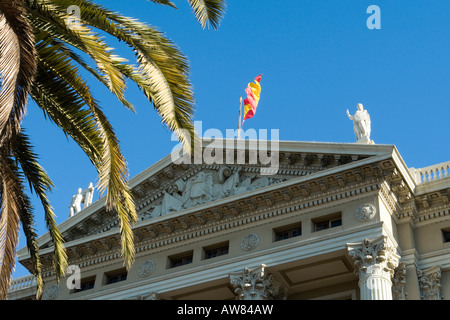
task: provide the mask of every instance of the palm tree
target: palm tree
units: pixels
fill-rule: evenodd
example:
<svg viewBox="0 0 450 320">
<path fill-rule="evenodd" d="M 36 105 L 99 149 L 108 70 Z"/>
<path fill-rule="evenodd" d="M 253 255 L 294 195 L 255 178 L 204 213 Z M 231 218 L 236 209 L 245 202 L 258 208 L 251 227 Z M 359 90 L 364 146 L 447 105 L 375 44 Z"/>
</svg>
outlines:
<svg viewBox="0 0 450 320">
<path fill-rule="evenodd" d="M 120 224 L 122 254 L 125 266 L 130 267 L 134 259 L 134 248 L 132 226 L 137 216 L 131 192 L 127 185 L 127 167 L 114 131 L 106 116 L 90 91 L 88 84 L 81 74 L 85 70 L 109 89 L 125 107 L 134 110 L 132 104 L 126 100 L 124 93 L 127 79 L 135 83 L 153 106 L 165 125 L 176 134 L 187 150 L 191 150 L 191 144 L 196 138 L 193 126 L 194 98 L 189 78 L 189 68 L 187 59 L 175 44 L 154 28 L 135 19 L 123 16 L 88 0 L 0 0 L 0 299 L 5 299 L 15 261 L 15 255 L 18 238 L 19 224 L 22 224 L 38 285 L 37 298 L 42 292 L 41 266 L 35 232 L 33 210 L 27 192 L 26 182 L 32 192 L 36 194 L 43 206 L 46 224 L 54 245 L 53 264 L 58 279 L 66 273 L 67 260 L 62 236 L 57 227 L 47 195 L 52 190 L 53 184 L 40 164 L 27 135 L 21 125 L 26 110 L 27 98 L 31 97 L 48 118 L 76 142 L 87 155 L 98 172 L 98 189 L 105 195 L 106 209 L 116 211 Z M 225 10 L 225 0 L 187 0 L 202 28 L 210 25 L 216 30 Z M 100 33 L 95 30 L 100 30 L 127 44 L 136 56 L 136 64 L 130 64 L 114 53 Z M 80 9 L 79 18 L 66 12 L 70 5 Z M 151 0 L 156 3 L 176 7 L 170 0 Z"/>
</svg>

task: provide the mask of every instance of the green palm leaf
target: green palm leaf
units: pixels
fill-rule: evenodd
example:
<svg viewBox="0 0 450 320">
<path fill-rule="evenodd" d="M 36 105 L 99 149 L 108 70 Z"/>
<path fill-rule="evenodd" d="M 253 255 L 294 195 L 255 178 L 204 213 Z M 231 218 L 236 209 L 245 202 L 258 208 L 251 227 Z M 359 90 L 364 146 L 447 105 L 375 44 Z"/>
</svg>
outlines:
<svg viewBox="0 0 450 320">
<path fill-rule="evenodd" d="M 15 132 L 19 131 L 22 118 L 25 113 L 27 96 L 34 77 L 36 67 L 34 41 L 32 30 L 30 25 L 25 17 L 25 11 L 19 1 L 0 1 L 0 81 L 1 85 L 0 92 L 0 145 Z"/>
<path fill-rule="evenodd" d="M 220 21 L 225 11 L 225 2 L 222 0 L 189 0 L 189 3 L 192 8 L 197 19 L 204 29 L 208 22 L 214 29 L 218 29 Z"/>
<path fill-rule="evenodd" d="M 15 263 L 15 250 L 18 240 L 19 222 L 21 222 L 26 236 L 28 249 L 29 249 L 38 286 L 37 296 L 41 296 L 43 284 L 41 274 L 41 265 L 39 257 L 35 230 L 31 227 L 34 225 L 33 220 L 32 208 L 28 196 L 23 192 L 25 188 L 19 171 L 13 158 L 8 155 L 7 146 L 0 148 L 0 189 L 1 193 L 0 214 L 0 280 L 0 297 L 5 297 L 10 283 L 9 279 Z"/>
<path fill-rule="evenodd" d="M 67 259 L 62 236 L 58 230 L 48 196 L 53 184 L 39 163 L 27 136 L 21 132 L 21 124 L 26 108 L 26 101 L 28 93 L 48 119 L 55 124 L 84 151 L 98 171 L 98 186 L 101 192 L 106 194 L 106 209 L 115 211 L 119 219 L 124 264 L 129 268 L 135 259 L 132 225 L 136 222 L 137 216 L 131 192 L 127 184 L 128 172 L 126 162 L 121 152 L 119 142 L 107 117 L 90 91 L 87 81 L 80 75 L 86 70 L 111 91 L 124 106 L 133 111 L 134 107 L 125 97 L 127 78 L 135 83 L 159 114 L 163 123 L 176 133 L 188 152 L 193 151 L 193 143 L 197 138 L 193 126 L 194 100 L 192 86 L 189 80 L 189 61 L 177 46 L 156 29 L 136 20 L 111 11 L 90 1 L 84 0 L 13 0 L 0 2 L 0 284 L 0 300 L 5 298 L 11 273 L 14 267 L 14 258 L 20 221 L 22 224 L 38 284 L 37 298 L 42 292 L 41 266 L 35 232 L 33 228 L 33 209 L 25 192 L 24 181 L 28 181 L 31 192 L 35 192 L 43 206 L 47 226 L 54 245 L 53 265 L 58 279 L 65 273 Z M 188 0 L 189 4 L 203 29 L 209 24 L 216 30 L 225 11 L 225 0 Z M 105 32 L 126 44 L 135 53 L 136 61 L 132 64 L 116 55 L 98 31 Z M 83 13 L 78 24 L 68 24 L 70 16 L 66 11 L 70 5 L 78 5 Z M 152 2 L 177 8 L 171 0 L 151 0 Z"/>
<path fill-rule="evenodd" d="M 12 145 L 11 149 L 15 160 L 19 164 L 25 178 L 29 184 L 31 192 L 35 192 L 43 206 L 46 224 L 50 234 L 54 246 L 53 265 L 56 275 L 58 279 L 65 274 L 67 267 L 67 255 L 64 248 L 63 238 L 57 227 L 55 219 L 55 215 L 47 197 L 47 193 L 51 191 L 53 184 L 45 171 L 38 162 L 37 156 L 33 151 L 28 136 L 25 135 L 22 128 L 22 132 L 12 140 Z M 24 232 L 26 236 L 27 242 L 31 242 L 37 247 L 34 240 L 35 236 L 32 230 L 30 229 L 33 224 L 29 214 L 21 214 L 21 220 L 24 227 Z M 29 213 L 32 211 L 31 205 L 25 203 Z M 42 289 L 38 284 L 38 293 Z M 30 238 L 27 234 L 33 235 Z M 37 248 L 34 253 L 37 254 Z M 26 245 L 30 248 L 29 244 Z"/>
</svg>

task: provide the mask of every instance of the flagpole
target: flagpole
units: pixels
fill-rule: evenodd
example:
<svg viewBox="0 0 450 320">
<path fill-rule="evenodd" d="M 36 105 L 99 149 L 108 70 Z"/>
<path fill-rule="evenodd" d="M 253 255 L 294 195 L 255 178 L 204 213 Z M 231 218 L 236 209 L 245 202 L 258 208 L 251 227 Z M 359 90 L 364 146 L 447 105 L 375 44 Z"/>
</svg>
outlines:
<svg viewBox="0 0 450 320">
<path fill-rule="evenodd" d="M 240 97 L 239 111 L 238 130 L 237 139 L 240 139 L 241 123 L 241 115 L 242 101 L 242 97 Z"/>
</svg>

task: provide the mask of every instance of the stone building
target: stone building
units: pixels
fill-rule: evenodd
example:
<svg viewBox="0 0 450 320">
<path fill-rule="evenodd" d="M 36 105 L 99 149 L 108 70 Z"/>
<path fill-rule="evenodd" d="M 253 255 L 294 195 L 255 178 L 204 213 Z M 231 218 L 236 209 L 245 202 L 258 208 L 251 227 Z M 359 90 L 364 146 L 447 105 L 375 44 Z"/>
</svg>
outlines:
<svg viewBox="0 0 450 320">
<path fill-rule="evenodd" d="M 114 214 L 104 210 L 104 199 L 97 200 L 58 225 L 65 239 L 69 262 L 75 271 L 57 283 L 51 266 L 52 246 L 48 233 L 39 238 L 45 285 L 42 299 L 157 299 L 170 300 L 283 299 L 292 300 L 315 299 L 382 299 L 407 300 L 450 299 L 450 245 L 449 162 L 420 169 L 408 168 L 395 146 L 374 144 L 301 142 L 279 141 L 277 153 L 277 169 L 271 173 L 262 171 L 261 153 L 251 162 L 257 150 L 248 140 L 242 149 L 235 141 L 219 140 L 221 147 L 214 148 L 212 155 L 231 155 L 225 146 L 233 145 L 234 163 L 175 163 L 170 154 L 130 180 L 140 220 L 134 226 L 136 260 L 128 271 L 123 268 L 117 219 Z M 10 300 L 31 298 L 36 291 L 32 276 L 13 279 L 8 296 Z M 27 268 L 31 268 L 28 250 L 24 248 L 18 251 L 19 262 Z M 72 285 L 73 274 L 78 276 L 79 286 Z M 243 162 L 237 161 L 239 155 L 246 158 Z M 209 144 L 204 140 L 203 152 Z"/>
</svg>

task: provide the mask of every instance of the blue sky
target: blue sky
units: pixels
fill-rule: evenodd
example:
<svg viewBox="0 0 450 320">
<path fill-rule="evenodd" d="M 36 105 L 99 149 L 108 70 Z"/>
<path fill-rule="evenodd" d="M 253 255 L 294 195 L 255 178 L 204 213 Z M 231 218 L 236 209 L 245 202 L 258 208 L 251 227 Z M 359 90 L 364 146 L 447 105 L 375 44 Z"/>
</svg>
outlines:
<svg viewBox="0 0 450 320">
<path fill-rule="evenodd" d="M 362 103 L 372 119 L 372 139 L 378 144 L 391 144 L 396 146 L 408 166 L 418 168 L 450 160 L 449 124 L 450 116 L 450 27 L 448 23 L 450 4 L 448 0 L 412 1 L 358 0 L 306 0 L 284 1 L 262 0 L 228 0 L 226 14 L 218 30 L 202 30 L 185 0 L 174 1 L 178 10 L 141 0 L 130 1 L 104 0 L 98 2 L 110 9 L 138 19 L 156 27 L 177 44 L 189 59 L 196 102 L 195 121 L 202 121 L 203 130 L 215 128 L 225 133 L 227 129 L 237 129 L 239 96 L 245 97 L 244 88 L 259 74 L 263 73 L 261 98 L 255 117 L 245 122 L 244 129 L 278 129 L 280 140 L 334 142 L 351 143 L 355 141 L 352 123 L 347 117 L 346 108 L 353 114 L 356 110 L 356 103 Z M 52 124 L 44 119 L 42 112 L 31 101 L 24 126 L 30 135 L 43 165 L 56 186 L 49 196 L 59 224 L 68 218 L 70 200 L 79 187 L 86 188 L 90 182 L 97 182 L 96 171 L 77 145 L 68 139 Z M 170 153 L 177 143 L 171 140 L 171 134 L 161 123 L 153 108 L 139 91 L 131 82 L 126 95 L 136 108 L 136 114 L 126 110 L 114 97 L 92 79 L 93 91 L 116 130 L 132 177 Z M 378 5 L 381 15 L 381 29 L 368 30 L 366 22 L 371 15 L 365 12 L 370 5 Z M 34 198 L 36 228 L 40 236 L 46 232 L 42 208 Z M 13 278 L 29 273 L 18 263 Z M 132 59 L 132 54 L 117 43 L 118 53 Z M 21 235 L 18 249 L 25 246 L 25 238 Z"/>
</svg>

